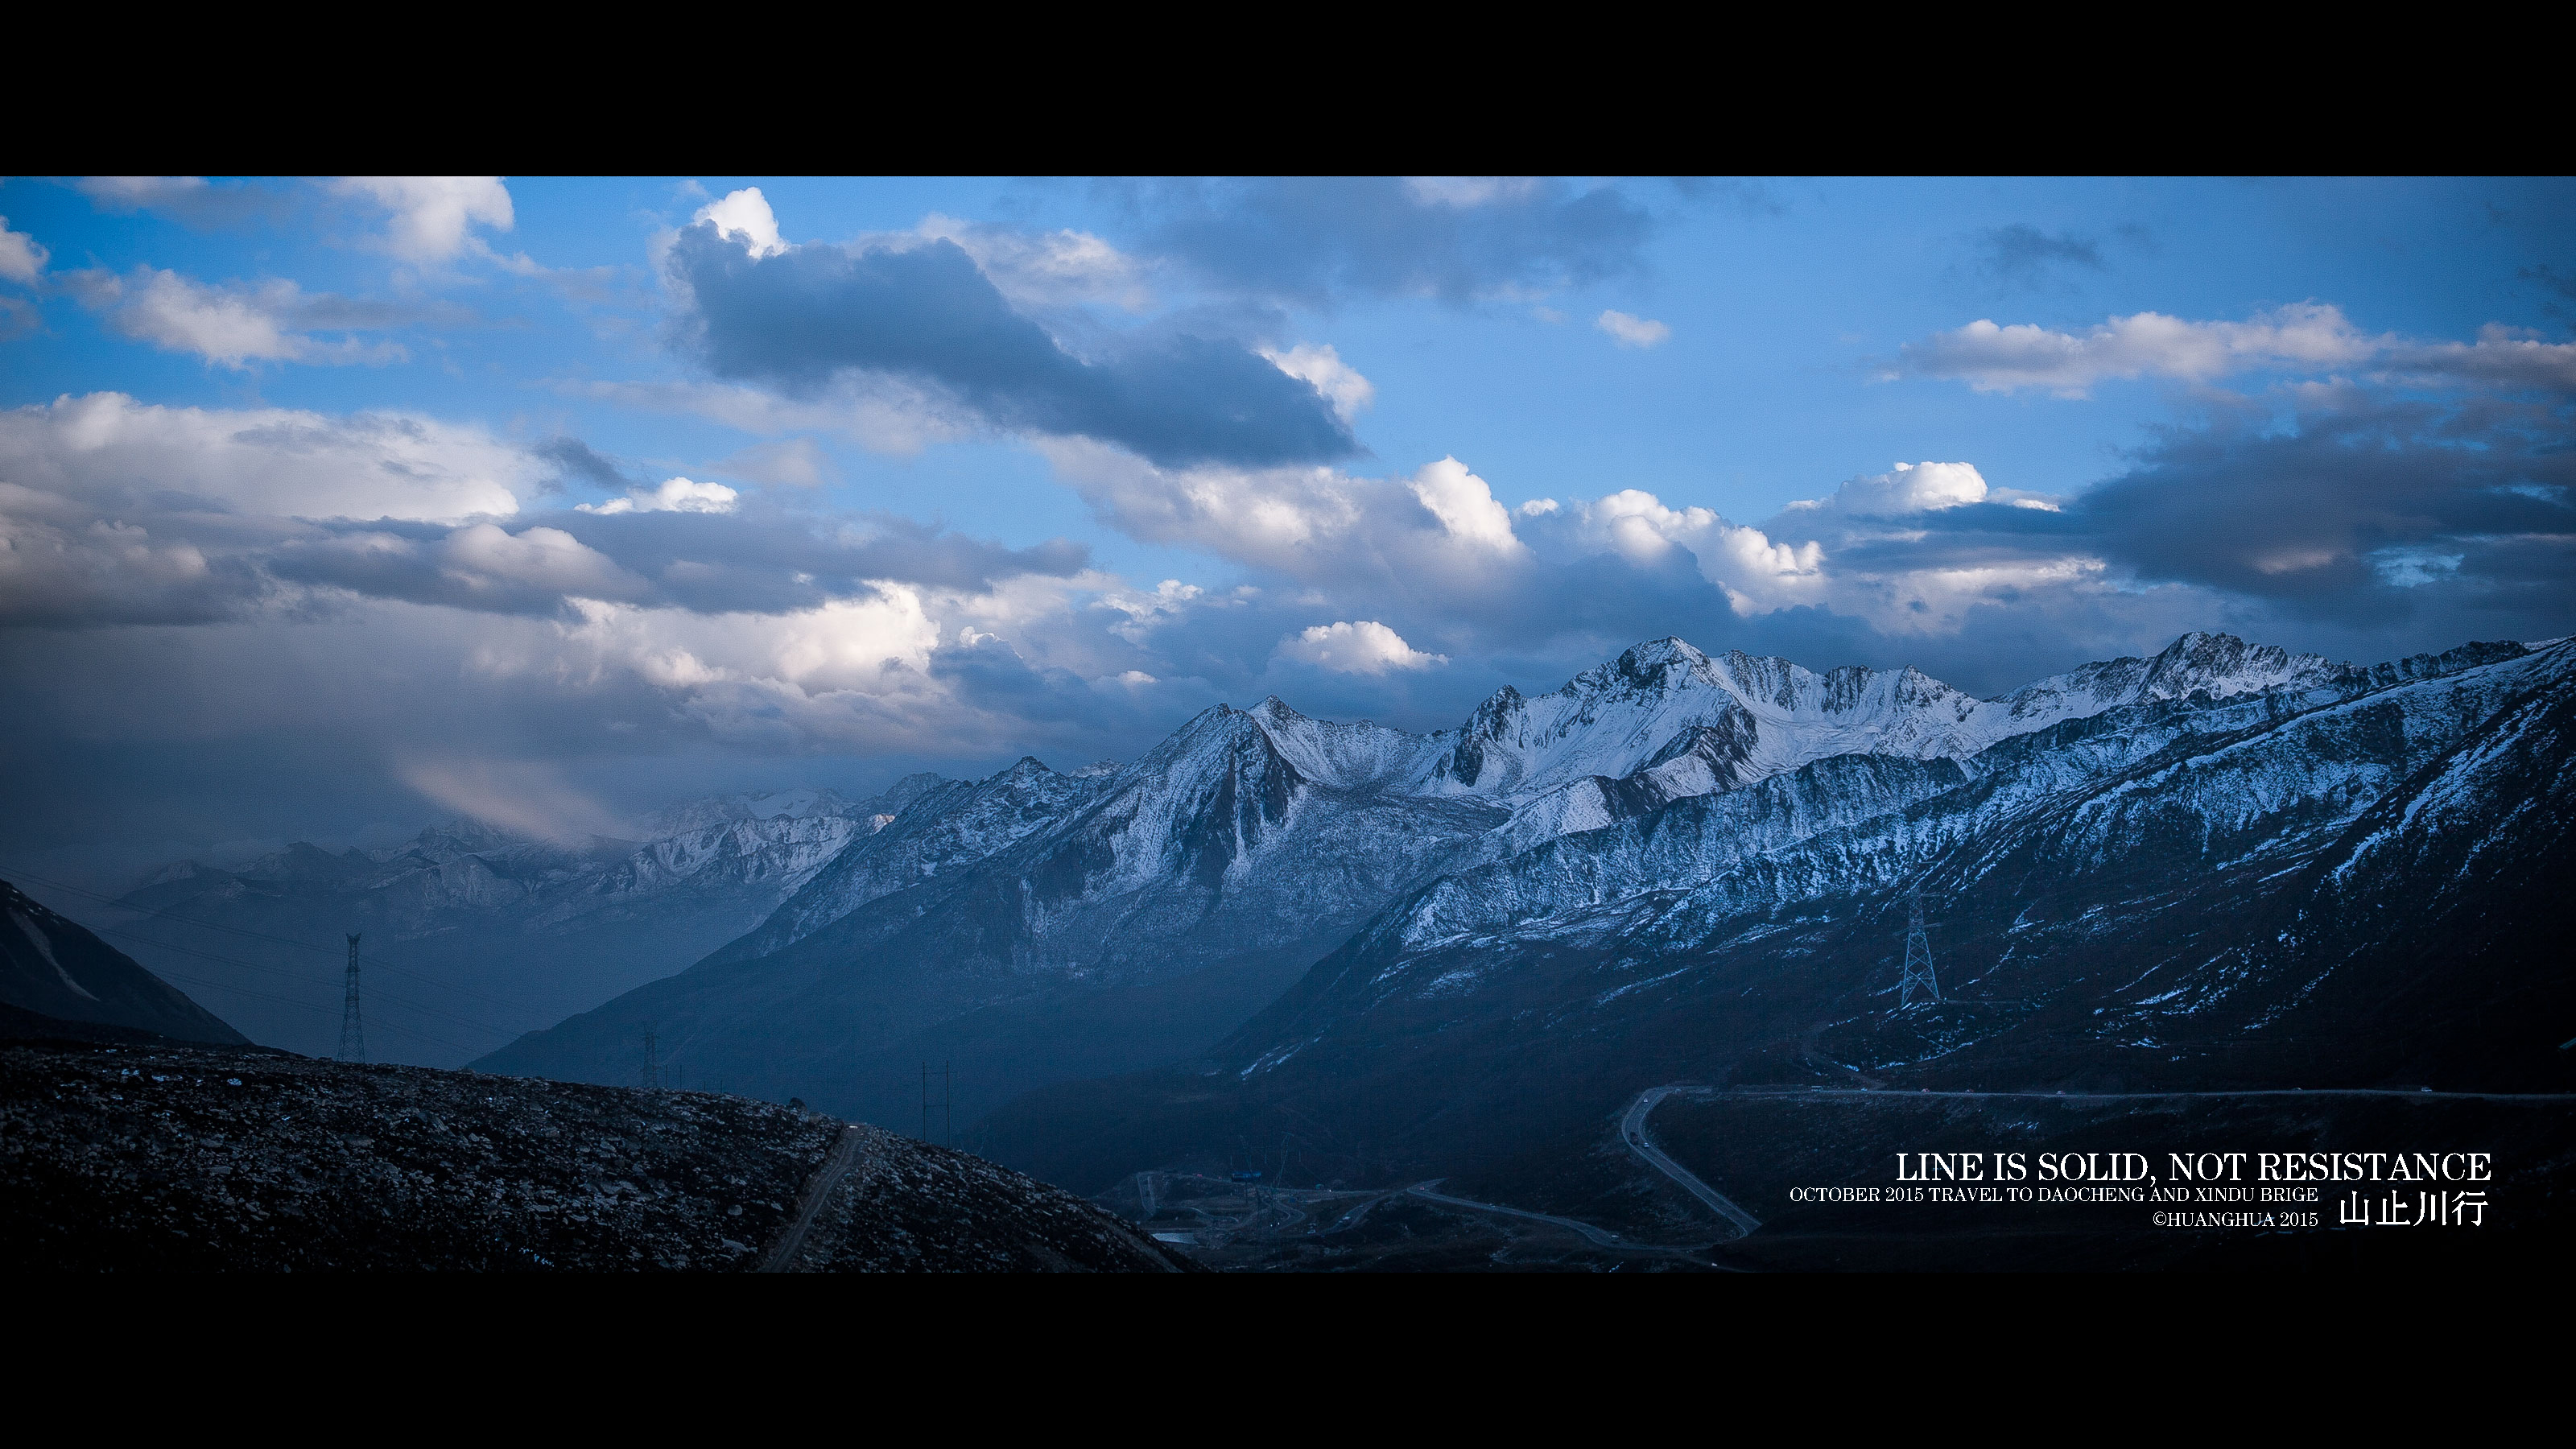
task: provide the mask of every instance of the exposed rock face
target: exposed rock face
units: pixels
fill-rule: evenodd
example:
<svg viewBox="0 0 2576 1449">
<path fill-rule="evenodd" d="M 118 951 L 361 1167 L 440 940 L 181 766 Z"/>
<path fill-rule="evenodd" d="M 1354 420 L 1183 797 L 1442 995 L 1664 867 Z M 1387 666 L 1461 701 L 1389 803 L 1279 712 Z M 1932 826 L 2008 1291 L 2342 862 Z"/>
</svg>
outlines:
<svg viewBox="0 0 2576 1449">
<path fill-rule="evenodd" d="M 9 1271 L 132 1270 L 736 1271 L 754 1267 L 792 1221 L 800 1196 L 845 1124 L 788 1107 L 715 1094 L 586 1086 L 403 1067 L 364 1067 L 219 1049 L 0 1044 L 0 1266 Z M 869 1168 L 841 1180 L 790 1265 L 808 1270 L 1169 1270 L 1186 1265 L 1124 1222 L 1024 1176 L 955 1152 L 864 1128 Z"/>
<path fill-rule="evenodd" d="M 713 960 L 747 960 L 785 948 L 884 896 L 935 880 L 943 869 L 974 863 L 1059 820 L 1095 793 L 1105 772 L 1063 775 L 1026 756 L 1010 768 L 982 782 L 937 781 L 906 796 L 896 812 L 832 858 L 756 928 L 716 953 Z"/>
</svg>

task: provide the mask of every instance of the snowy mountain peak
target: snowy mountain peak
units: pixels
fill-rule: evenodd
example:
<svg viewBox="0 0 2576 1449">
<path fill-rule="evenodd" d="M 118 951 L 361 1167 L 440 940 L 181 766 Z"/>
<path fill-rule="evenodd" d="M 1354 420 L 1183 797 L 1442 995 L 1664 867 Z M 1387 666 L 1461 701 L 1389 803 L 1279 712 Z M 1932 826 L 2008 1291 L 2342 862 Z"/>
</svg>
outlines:
<svg viewBox="0 0 2576 1449">
<path fill-rule="evenodd" d="M 1379 787 L 1414 792 L 1446 747 L 1446 735 L 1422 736 L 1366 720 L 1343 722 L 1313 719 L 1299 713 L 1274 696 L 1265 700 L 1248 715 L 1282 757 L 1304 779 L 1337 788 L 1353 789 Z"/>
<path fill-rule="evenodd" d="M 2253 645 L 2228 634 L 2186 633 L 2153 657 L 2091 662 L 2067 673 L 2040 680 L 1985 704 L 1981 713 L 1998 713 L 1998 725 L 2010 722 L 1996 737 L 2041 728 L 2064 719 L 2087 717 L 2121 705 L 2187 698 L 2203 690 L 2216 700 L 2279 688 L 2341 687 L 2357 683 L 2358 673 L 2314 655 L 2294 655 L 2275 646 Z"/>
<path fill-rule="evenodd" d="M 1667 689 L 1682 687 L 1692 678 L 1702 682 L 1714 682 L 1708 656 L 1678 637 L 1668 637 L 1642 642 L 1623 652 L 1608 669 L 1615 676 L 1636 685 Z"/>
<path fill-rule="evenodd" d="M 2186 633 L 2151 660 L 2138 696 L 2142 700 L 2180 698 L 2205 688 L 2215 697 L 2254 692 L 2284 684 L 2325 680 L 2336 668 L 2319 655 L 2294 655 L 2276 646 L 2254 645 L 2228 634 Z"/>
</svg>

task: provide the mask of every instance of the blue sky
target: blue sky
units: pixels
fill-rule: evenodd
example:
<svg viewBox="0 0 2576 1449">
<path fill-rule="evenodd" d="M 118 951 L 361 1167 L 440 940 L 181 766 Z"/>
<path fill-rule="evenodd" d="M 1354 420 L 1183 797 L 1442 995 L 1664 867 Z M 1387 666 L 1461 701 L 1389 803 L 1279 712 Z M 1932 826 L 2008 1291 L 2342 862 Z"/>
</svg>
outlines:
<svg viewBox="0 0 2576 1449">
<path fill-rule="evenodd" d="M 1644 636 L 1785 655 L 1811 667 L 1914 664 L 1980 694 L 2205 627 L 2353 659 L 2569 631 L 2576 187 L 2562 181 L 859 181 L 707 177 L 646 181 L 9 181 L 0 185 L 0 665 L 22 705 L 5 725 L 14 856 L 94 869 L 288 839 L 373 840 L 460 811 L 551 830 L 601 828 L 681 793 L 808 781 L 864 790 L 915 767 L 974 774 L 1032 752 L 1060 766 L 1135 754 L 1200 708 L 1277 693 L 1306 712 L 1441 728 L 1500 685 L 1543 690 Z"/>
</svg>

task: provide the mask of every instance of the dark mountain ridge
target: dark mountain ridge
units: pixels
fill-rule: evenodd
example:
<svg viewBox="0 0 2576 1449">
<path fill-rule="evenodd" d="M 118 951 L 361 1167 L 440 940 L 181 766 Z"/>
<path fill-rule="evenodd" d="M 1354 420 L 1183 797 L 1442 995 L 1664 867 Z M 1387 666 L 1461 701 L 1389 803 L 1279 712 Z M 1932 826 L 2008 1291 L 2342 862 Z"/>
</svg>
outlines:
<svg viewBox="0 0 2576 1449">
<path fill-rule="evenodd" d="M 80 1023 L 120 1027 L 183 1041 L 246 1045 L 245 1036 L 87 929 L 30 898 L 11 883 L 0 880 L 0 1003 L 35 1015 Z"/>
</svg>

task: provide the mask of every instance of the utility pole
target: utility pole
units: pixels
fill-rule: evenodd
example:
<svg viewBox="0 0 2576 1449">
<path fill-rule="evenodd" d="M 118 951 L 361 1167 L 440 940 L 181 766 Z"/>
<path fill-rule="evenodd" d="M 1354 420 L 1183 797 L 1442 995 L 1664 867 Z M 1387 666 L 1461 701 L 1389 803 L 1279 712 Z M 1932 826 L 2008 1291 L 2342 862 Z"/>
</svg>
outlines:
<svg viewBox="0 0 2576 1449">
<path fill-rule="evenodd" d="M 1900 1010 L 1912 1007 L 1920 995 L 1928 1004 L 1939 1005 L 1940 995 L 1925 924 L 1919 882 L 1909 892 L 1909 922 L 1904 963 L 1900 984 Z"/>
<path fill-rule="evenodd" d="M 359 934 L 351 934 L 346 937 L 348 948 L 345 990 L 344 1016 L 337 1060 L 344 1062 L 364 1063 L 366 1059 L 363 1037 L 360 992 Z"/>
<path fill-rule="evenodd" d="M 927 1129 L 928 1112 L 927 1093 L 927 1065 L 926 1060 L 921 1065 L 921 1128 L 919 1136 L 923 1142 L 929 1141 Z"/>
<path fill-rule="evenodd" d="M 642 1085 L 649 1089 L 660 1087 L 660 1072 L 657 1053 L 657 1040 L 654 1028 L 649 1023 L 644 1032 L 643 1051 Z"/>
<path fill-rule="evenodd" d="M 948 1061 L 943 1061 L 943 1142 L 953 1149 L 956 1145 L 953 1126 L 953 1097 L 951 1065 Z"/>
</svg>

